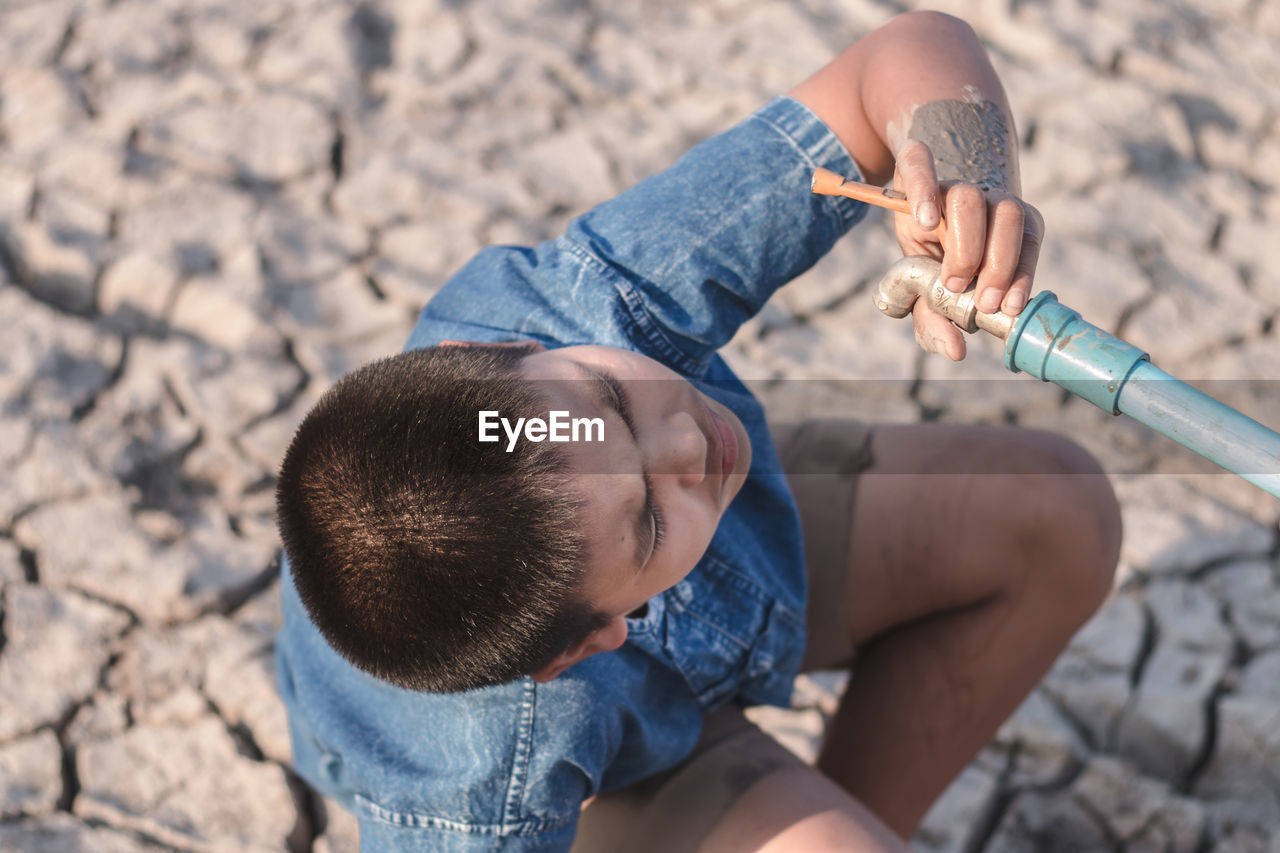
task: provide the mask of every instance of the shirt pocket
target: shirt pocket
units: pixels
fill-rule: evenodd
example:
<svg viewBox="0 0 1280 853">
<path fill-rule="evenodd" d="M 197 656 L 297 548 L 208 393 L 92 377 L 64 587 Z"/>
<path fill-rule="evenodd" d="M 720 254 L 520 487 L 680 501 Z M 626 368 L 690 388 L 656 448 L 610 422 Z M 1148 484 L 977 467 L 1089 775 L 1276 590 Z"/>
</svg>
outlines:
<svg viewBox="0 0 1280 853">
<path fill-rule="evenodd" d="M 700 706 L 706 710 L 718 706 L 742 692 L 755 693 L 749 688 L 789 677 L 778 669 L 790 669 L 786 662 L 802 653 L 802 623 L 789 609 L 774 600 L 760 584 L 709 554 L 688 577 L 665 592 L 665 622 L 664 651 L 688 684 Z"/>
</svg>

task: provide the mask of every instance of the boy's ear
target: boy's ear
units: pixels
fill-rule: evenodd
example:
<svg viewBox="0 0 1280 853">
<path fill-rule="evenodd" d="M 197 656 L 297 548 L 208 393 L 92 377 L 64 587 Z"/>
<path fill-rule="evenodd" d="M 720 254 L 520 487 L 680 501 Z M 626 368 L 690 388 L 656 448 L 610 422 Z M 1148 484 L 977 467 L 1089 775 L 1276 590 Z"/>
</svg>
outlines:
<svg viewBox="0 0 1280 853">
<path fill-rule="evenodd" d="M 480 347 L 492 347 L 507 348 L 512 347 L 529 348 L 539 352 L 547 350 L 544 344 L 534 341 L 517 341 L 492 343 L 450 340 L 441 340 L 437 345 L 444 347 L 461 347 L 465 348 Z"/>
<path fill-rule="evenodd" d="M 593 631 L 580 641 L 567 649 L 551 661 L 530 675 L 538 683 L 549 682 L 571 666 L 599 652 L 611 651 L 621 646 L 627 638 L 628 630 L 625 617 L 620 615 L 616 617 L 604 626 Z"/>
</svg>

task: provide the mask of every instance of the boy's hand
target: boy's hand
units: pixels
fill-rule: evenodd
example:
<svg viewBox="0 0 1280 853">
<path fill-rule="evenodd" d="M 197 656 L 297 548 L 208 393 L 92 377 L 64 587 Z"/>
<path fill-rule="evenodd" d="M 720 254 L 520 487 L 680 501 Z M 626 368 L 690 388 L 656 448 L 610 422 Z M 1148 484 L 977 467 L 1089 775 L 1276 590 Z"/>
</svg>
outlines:
<svg viewBox="0 0 1280 853">
<path fill-rule="evenodd" d="M 959 291 L 975 279 L 979 309 L 1019 314 L 1029 295 L 1043 231 L 1040 213 L 1016 197 L 1020 190 L 1016 131 L 1000 81 L 977 34 L 965 22 L 940 12 L 920 11 L 901 15 L 863 37 L 790 92 L 809 107 L 840 137 L 867 183 L 882 184 L 892 175 L 895 188 L 904 192 L 915 216 L 897 215 L 894 226 L 903 251 L 941 259 L 944 284 Z M 922 348 L 960 360 L 967 349 L 961 331 L 918 301 L 913 317 L 916 336 Z M 940 212 L 947 222 L 947 237 L 941 241 L 933 231 Z"/>
<path fill-rule="evenodd" d="M 979 310 L 1017 316 L 1029 297 L 1044 230 L 1043 219 L 1037 209 L 1004 190 L 955 181 L 938 182 L 934 158 L 926 143 L 908 139 L 895 156 L 894 188 L 905 193 L 915 216 L 895 215 L 895 233 L 905 255 L 922 254 L 941 259 L 943 284 L 951 291 L 963 292 L 976 277 L 976 296 Z M 916 338 L 922 348 L 957 361 L 965 357 L 966 346 L 963 334 L 948 319 L 929 309 L 921 299 L 912 314 Z M 940 243 L 936 231 L 940 210 L 946 221 L 945 246 Z"/>
</svg>

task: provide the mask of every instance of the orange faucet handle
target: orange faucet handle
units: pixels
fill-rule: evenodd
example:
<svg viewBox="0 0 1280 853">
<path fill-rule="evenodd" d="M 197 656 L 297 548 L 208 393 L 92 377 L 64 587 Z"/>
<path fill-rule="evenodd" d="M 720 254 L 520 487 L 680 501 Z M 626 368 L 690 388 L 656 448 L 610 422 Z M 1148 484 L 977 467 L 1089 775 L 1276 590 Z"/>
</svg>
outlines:
<svg viewBox="0 0 1280 853">
<path fill-rule="evenodd" d="M 818 194 L 847 197 L 869 204 L 888 209 L 901 214 L 911 215 L 910 207 L 905 195 L 898 191 L 850 180 L 828 169 L 819 168 L 814 171 L 811 183 L 811 192 Z M 945 219 L 941 218 L 935 230 L 936 236 L 945 250 L 947 233 Z"/>
</svg>

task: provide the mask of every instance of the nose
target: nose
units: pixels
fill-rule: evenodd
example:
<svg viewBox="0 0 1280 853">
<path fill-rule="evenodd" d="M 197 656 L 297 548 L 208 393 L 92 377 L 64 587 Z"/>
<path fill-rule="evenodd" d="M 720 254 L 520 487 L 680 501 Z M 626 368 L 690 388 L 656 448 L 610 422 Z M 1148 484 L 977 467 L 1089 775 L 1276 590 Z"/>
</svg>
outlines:
<svg viewBox="0 0 1280 853">
<path fill-rule="evenodd" d="M 655 466 L 655 472 L 677 476 L 681 485 L 686 486 L 696 485 L 705 479 L 707 470 L 708 439 L 697 419 L 687 411 L 678 411 L 665 418 L 663 426 L 663 437 L 661 454 Z"/>
</svg>

